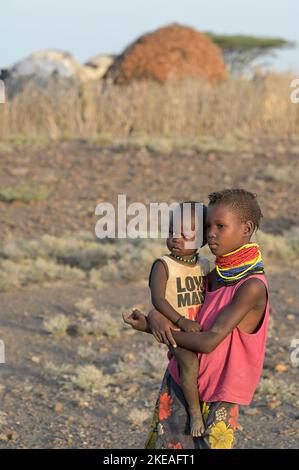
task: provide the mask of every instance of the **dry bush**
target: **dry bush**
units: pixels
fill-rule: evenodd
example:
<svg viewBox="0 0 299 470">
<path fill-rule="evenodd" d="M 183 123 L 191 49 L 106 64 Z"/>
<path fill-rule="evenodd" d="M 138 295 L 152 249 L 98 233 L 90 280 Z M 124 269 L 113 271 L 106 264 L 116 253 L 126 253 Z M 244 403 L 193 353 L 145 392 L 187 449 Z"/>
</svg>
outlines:
<svg viewBox="0 0 299 470">
<path fill-rule="evenodd" d="M 41 372 L 41 375 L 46 378 L 51 378 L 58 379 L 62 377 L 67 377 L 69 373 L 70 374 L 73 369 L 73 367 L 71 364 L 67 364 L 63 363 L 58 365 L 59 364 L 56 364 L 51 361 L 46 361 L 44 366 Z"/>
<path fill-rule="evenodd" d="M 141 352 L 139 358 L 143 362 L 148 374 L 153 378 L 157 380 L 161 379 L 166 368 L 168 363 L 167 354 L 168 349 L 163 345 L 156 344 L 147 348 L 145 351 Z"/>
<path fill-rule="evenodd" d="M 299 254 L 299 226 L 294 226 L 284 233 L 284 236 L 286 239 L 287 244 L 290 246 L 293 254 L 293 258 L 297 258 L 298 260 Z"/>
<path fill-rule="evenodd" d="M 86 298 L 79 301 L 75 304 L 76 311 L 75 313 L 76 321 L 75 326 L 78 332 L 83 335 L 118 337 L 123 327 L 123 322 L 120 314 L 112 310 L 108 310 L 104 308 L 98 309 L 96 308 L 92 299 L 90 298 Z"/>
<path fill-rule="evenodd" d="M 93 365 L 85 365 L 77 368 L 76 372 L 76 376 L 72 377 L 72 383 L 80 389 L 90 393 L 99 395 L 105 397 L 109 395 L 108 385 L 112 383 L 113 379 L 110 375 L 106 375 L 99 369 L 98 369 Z"/>
<path fill-rule="evenodd" d="M 53 379 L 60 384 L 60 386 L 69 391 L 75 387 L 85 392 L 104 397 L 109 396 L 109 388 L 107 386 L 114 383 L 114 379 L 111 375 L 102 373 L 102 370 L 90 364 L 79 366 L 75 369 L 75 376 L 74 373 L 74 368 L 72 364 L 61 364 L 59 365 L 55 364 L 51 361 L 47 361 L 41 371 L 41 376 L 47 379 Z"/>
<path fill-rule="evenodd" d="M 92 233 L 82 231 L 75 235 L 61 237 L 57 237 L 46 234 L 38 239 L 27 239 L 7 240 L 0 248 L 0 256 L 14 260 L 20 260 L 26 258 L 34 259 L 38 257 L 49 258 L 60 264 L 68 265 L 85 270 L 105 265 L 108 259 L 115 255 L 116 251 L 116 247 L 111 243 L 99 243 Z"/>
<path fill-rule="evenodd" d="M 115 255 L 116 249 L 113 244 L 105 243 L 101 244 L 94 239 L 95 238 L 89 240 L 85 238 L 85 234 L 74 236 L 73 235 L 61 238 L 45 235 L 43 238 L 44 249 L 48 255 L 54 258 L 60 263 L 78 267 L 84 270 L 88 270 L 94 267 L 104 266 L 107 263 L 108 259 Z"/>
<path fill-rule="evenodd" d="M 297 388 L 298 388 L 296 383 L 292 383 L 290 384 L 281 379 L 276 379 L 278 378 L 272 379 L 262 378 L 259 383 L 257 390 L 257 393 L 262 396 L 275 396 L 282 401 L 288 401 L 293 402 L 296 397 L 297 393 Z"/>
<path fill-rule="evenodd" d="M 285 231 L 283 235 L 274 235 L 258 231 L 255 236 L 256 241 L 259 243 L 261 250 L 263 256 L 265 260 L 270 262 L 273 261 L 282 261 L 285 263 L 298 263 L 299 247 L 299 227 L 293 227 L 289 230 Z"/>
<path fill-rule="evenodd" d="M 62 280 L 67 281 L 84 279 L 85 275 L 84 272 L 76 268 L 60 265 L 49 259 L 39 258 L 35 259 L 25 259 L 15 262 L 8 259 L 0 259 L 0 291 L 9 291 L 9 290 L 30 284 L 40 284 L 46 282 L 52 282 Z"/>
<path fill-rule="evenodd" d="M 87 346 L 79 346 L 77 350 L 77 353 L 80 358 L 85 359 L 91 356 L 95 353 L 94 349 L 89 345 Z"/>
<path fill-rule="evenodd" d="M 79 232 L 76 236 L 54 237 L 49 235 L 45 235 L 36 239 L 16 239 L 8 238 L 0 247 L 0 291 L 5 291 L 25 285 L 33 283 L 41 284 L 39 283 L 61 280 L 68 281 L 86 279 L 86 273 L 94 266 L 98 267 L 106 264 L 108 259 L 115 255 L 116 251 L 114 244 L 108 243 L 98 243 L 95 239 L 94 235 L 86 232 Z"/>
<path fill-rule="evenodd" d="M 105 309 L 101 309 L 96 312 L 90 320 L 87 318 L 81 318 L 77 320 L 77 328 L 79 333 L 83 335 L 92 335 L 97 337 L 102 336 L 114 337 L 118 337 L 123 326 L 120 316 L 118 320 L 115 319 L 112 312 Z"/>
<path fill-rule="evenodd" d="M 95 287 L 101 287 L 107 283 L 116 281 L 123 282 L 137 282 L 148 279 L 151 266 L 155 258 L 159 257 L 167 251 L 165 247 L 165 240 L 157 239 L 158 240 L 146 239 L 136 239 L 117 242 L 115 245 L 116 249 L 116 257 L 108 261 L 107 265 L 102 268 L 90 270 L 90 282 Z"/>
<path fill-rule="evenodd" d="M 136 362 L 132 365 L 132 364 L 123 360 L 120 360 L 113 366 L 115 383 L 121 384 L 135 380 L 143 376 L 150 377 L 155 380 L 161 380 L 168 363 L 167 354 L 167 347 L 156 344 L 155 345 L 147 347 L 142 351 L 138 353 Z"/>
<path fill-rule="evenodd" d="M 113 365 L 113 375 L 115 383 L 120 384 L 122 384 L 126 382 L 130 382 L 130 383 L 135 380 L 138 376 L 143 374 L 146 372 L 144 368 L 144 364 L 142 361 L 137 363 L 132 366 L 132 364 L 128 363 L 124 362 L 126 361 L 119 360 L 116 364 Z"/>
<path fill-rule="evenodd" d="M 151 415 L 148 410 L 142 409 L 133 409 L 129 414 L 128 416 L 131 423 L 135 426 L 141 427 L 144 423 L 146 421 L 150 418 Z"/>
<path fill-rule="evenodd" d="M 125 86 L 118 86 L 106 81 L 82 84 L 67 87 L 58 80 L 50 83 L 46 88 L 38 89 L 31 83 L 27 84 L 22 91 L 0 108 L 0 137 L 19 135 L 37 138 L 89 137 L 97 134 L 108 136 L 107 143 L 113 137 L 123 137 L 134 134 L 140 135 L 188 138 L 209 135 L 218 138 L 222 136 L 235 134 L 268 136 L 273 135 L 280 138 L 299 133 L 299 107 L 290 102 L 290 83 L 293 78 L 291 75 L 270 73 L 264 77 L 253 80 L 238 78 L 231 78 L 212 86 L 208 82 L 191 79 L 179 81 L 171 80 L 163 84 L 156 83 L 151 81 L 135 82 Z"/>
<path fill-rule="evenodd" d="M 281 182 L 285 183 L 289 183 L 298 182 L 299 180 L 299 175 L 298 171 L 295 170 L 294 166 L 288 165 L 283 166 L 279 166 L 279 167 L 271 164 L 267 165 L 267 166 L 263 172 L 263 177 L 268 180 Z"/>
<path fill-rule="evenodd" d="M 88 315 L 93 313 L 95 309 L 94 302 L 92 298 L 91 297 L 87 297 L 83 299 L 81 299 L 75 303 L 75 306 L 79 313 L 83 315 Z"/>
<path fill-rule="evenodd" d="M 69 324 L 69 320 L 66 316 L 62 314 L 59 314 L 44 320 L 43 324 L 44 328 L 47 332 L 52 334 L 57 335 L 65 334 L 68 328 Z"/>
<path fill-rule="evenodd" d="M 36 201 L 40 201 L 44 200 L 48 197 L 50 192 L 49 188 L 42 184 L 38 183 L 39 184 L 27 183 L 23 183 L 13 187 L 9 187 L 0 189 L 0 201 L 8 202 L 19 201 L 27 202 Z"/>
</svg>

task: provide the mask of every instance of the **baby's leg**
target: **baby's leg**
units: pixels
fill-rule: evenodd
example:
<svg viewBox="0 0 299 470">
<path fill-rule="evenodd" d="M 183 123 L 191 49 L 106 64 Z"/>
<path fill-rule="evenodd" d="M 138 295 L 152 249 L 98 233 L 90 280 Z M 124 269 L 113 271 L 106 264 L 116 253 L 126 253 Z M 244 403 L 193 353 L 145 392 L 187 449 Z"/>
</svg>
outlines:
<svg viewBox="0 0 299 470">
<path fill-rule="evenodd" d="M 180 367 L 180 381 L 183 392 L 189 408 L 191 433 L 195 437 L 201 436 L 204 432 L 204 424 L 201 412 L 198 391 L 197 385 L 198 369 L 198 358 L 196 353 L 190 351 L 179 347 L 176 348 L 170 347 L 170 352 L 174 355 L 178 362 Z"/>
</svg>

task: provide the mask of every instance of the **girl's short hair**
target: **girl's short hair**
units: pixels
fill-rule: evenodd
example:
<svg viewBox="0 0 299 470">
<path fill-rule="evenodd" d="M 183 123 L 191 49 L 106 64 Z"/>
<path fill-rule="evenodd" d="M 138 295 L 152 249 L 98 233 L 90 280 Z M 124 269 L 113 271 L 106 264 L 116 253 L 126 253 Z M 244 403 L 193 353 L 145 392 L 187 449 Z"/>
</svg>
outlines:
<svg viewBox="0 0 299 470">
<path fill-rule="evenodd" d="M 250 220 L 253 222 L 255 230 L 258 230 L 263 215 L 257 200 L 257 195 L 243 189 L 239 189 L 225 189 L 221 191 L 212 193 L 208 195 L 209 201 L 209 206 L 214 205 L 222 204 L 227 205 L 232 208 L 233 211 L 237 212 L 243 222 L 244 221 Z"/>
</svg>

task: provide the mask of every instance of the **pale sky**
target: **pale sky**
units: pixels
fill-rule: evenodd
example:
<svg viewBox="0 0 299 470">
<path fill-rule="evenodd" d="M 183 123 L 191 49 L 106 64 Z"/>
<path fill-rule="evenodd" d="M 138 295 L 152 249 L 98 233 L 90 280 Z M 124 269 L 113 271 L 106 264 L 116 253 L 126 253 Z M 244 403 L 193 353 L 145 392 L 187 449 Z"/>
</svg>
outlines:
<svg viewBox="0 0 299 470">
<path fill-rule="evenodd" d="M 188 25 L 203 31 L 232 34 L 247 34 L 267 36 L 278 36 L 298 42 L 297 49 L 281 52 L 276 60 L 272 61 L 273 67 L 283 70 L 288 69 L 299 72 L 299 4 L 298 0 L 106 0 L 6 0 L 1 0 L 0 7 L 1 29 L 0 54 L 0 67 L 8 66 L 38 50 L 49 48 L 57 48 L 72 53 L 79 62 L 83 62 L 100 53 L 119 53 L 130 43 L 142 34 L 173 22 Z"/>
</svg>

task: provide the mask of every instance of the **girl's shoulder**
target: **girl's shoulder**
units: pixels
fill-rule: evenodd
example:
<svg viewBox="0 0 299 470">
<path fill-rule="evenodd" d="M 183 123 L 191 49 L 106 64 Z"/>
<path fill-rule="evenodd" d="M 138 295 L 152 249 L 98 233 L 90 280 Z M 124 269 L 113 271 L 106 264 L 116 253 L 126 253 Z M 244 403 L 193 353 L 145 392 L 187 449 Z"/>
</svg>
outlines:
<svg viewBox="0 0 299 470">
<path fill-rule="evenodd" d="M 250 274 L 242 279 L 234 285 L 234 292 L 236 292 L 242 285 L 244 289 L 250 286 L 255 286 L 258 288 L 264 287 L 268 292 L 269 285 L 268 287 L 268 282 L 266 277 L 265 274 L 260 274 L 254 273 L 256 274 Z"/>
</svg>

